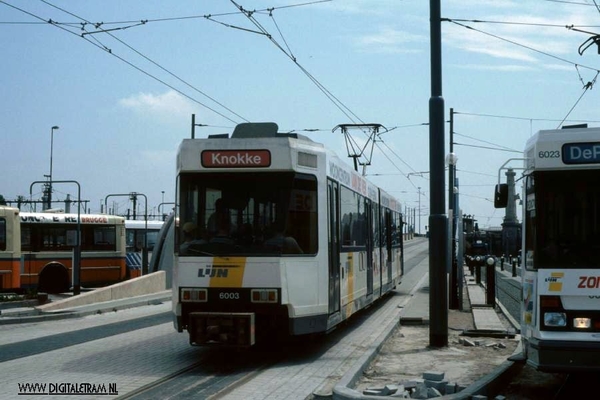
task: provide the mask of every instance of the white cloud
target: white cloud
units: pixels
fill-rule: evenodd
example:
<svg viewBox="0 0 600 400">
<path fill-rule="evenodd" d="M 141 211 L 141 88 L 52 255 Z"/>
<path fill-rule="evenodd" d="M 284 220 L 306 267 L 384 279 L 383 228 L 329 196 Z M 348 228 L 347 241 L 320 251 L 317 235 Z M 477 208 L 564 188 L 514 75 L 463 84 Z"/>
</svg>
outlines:
<svg viewBox="0 0 600 400">
<path fill-rule="evenodd" d="M 455 65 L 455 67 L 460 68 L 474 70 L 492 71 L 511 72 L 534 71 L 539 69 L 531 66 L 511 64 L 495 65 L 473 64 L 461 64 L 459 65 Z"/>
<path fill-rule="evenodd" d="M 538 5 L 537 7 L 519 7 L 503 10 L 508 12 L 478 16 L 474 19 L 492 23 L 457 22 L 474 29 L 469 29 L 453 24 L 444 26 L 444 41 L 446 45 L 468 52 L 490 56 L 496 59 L 502 59 L 525 62 L 539 67 L 556 69 L 556 65 L 563 59 L 567 67 L 569 62 L 578 62 L 577 47 L 586 37 L 568 30 L 566 25 L 585 26 L 591 24 L 598 13 L 590 13 L 590 8 L 562 8 Z"/>
<path fill-rule="evenodd" d="M 361 48 L 370 52 L 385 53 L 413 53 L 420 52 L 427 48 L 427 46 L 423 46 L 420 48 L 411 48 L 408 46 L 417 43 L 428 43 L 428 38 L 421 35 L 418 35 L 390 28 L 382 28 L 379 32 L 371 34 L 365 35 L 357 39 L 355 43 Z"/>
<path fill-rule="evenodd" d="M 162 94 L 141 93 L 119 100 L 119 105 L 127 109 L 130 109 L 138 113 L 154 115 L 162 119 L 169 118 L 176 118 L 187 117 L 194 112 L 194 108 L 191 102 L 181 95 L 173 90 L 170 90 Z"/>
</svg>

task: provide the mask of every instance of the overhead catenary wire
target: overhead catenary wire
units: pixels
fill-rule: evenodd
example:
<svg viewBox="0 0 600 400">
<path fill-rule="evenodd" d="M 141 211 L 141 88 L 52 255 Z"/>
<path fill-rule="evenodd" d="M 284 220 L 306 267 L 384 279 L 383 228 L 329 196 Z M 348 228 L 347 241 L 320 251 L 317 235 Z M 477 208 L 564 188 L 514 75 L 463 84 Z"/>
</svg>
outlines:
<svg viewBox="0 0 600 400">
<path fill-rule="evenodd" d="M 241 13 L 237 11 L 235 12 L 227 12 L 197 15 L 182 16 L 176 17 L 154 18 L 139 19 L 135 20 L 113 21 L 107 21 L 92 23 L 93 25 L 98 27 L 106 25 L 111 25 L 138 24 L 143 21 L 144 24 L 160 22 L 168 22 L 195 19 L 205 19 L 211 17 L 220 17 L 238 15 Z M 270 10 L 292 8 L 310 5 L 333 1 L 331 0 L 317 0 L 315 1 L 274 7 L 257 10 L 255 12 L 267 12 Z M 45 24 L 47 21 L 21 21 L 17 22 L 9 21 L 0 21 L 0 24 Z M 61 24 L 72 25 L 79 25 L 81 22 L 61 22 Z"/>
<path fill-rule="evenodd" d="M 364 121 L 359 117 L 316 78 L 298 62 L 297 58 L 295 57 L 277 24 L 274 19 L 272 9 L 269 9 L 269 15 L 273 20 L 276 27 L 285 44 L 286 49 L 274 39 L 272 35 L 254 17 L 255 11 L 250 11 L 245 9 L 233 0 L 230 0 L 254 25 L 263 34 L 299 68 L 317 87 L 341 112 L 353 122 L 359 121 L 364 124 Z M 391 162 L 394 167 L 404 174 L 402 170 L 380 149 L 375 141 L 375 144 L 386 158 Z M 351 140 L 356 144 L 355 138 L 350 137 Z M 363 134 L 367 135 L 367 133 L 363 131 Z"/>
<path fill-rule="evenodd" d="M 593 6 L 592 4 L 579 2 L 574 1 L 560 0 L 545 0 L 543 1 L 549 2 L 558 3 L 575 5 L 588 6 Z"/>
<path fill-rule="evenodd" d="M 237 123 L 238 122 L 202 102 L 154 75 L 148 72 L 122 57 L 118 55 L 111 49 L 100 42 L 97 39 L 91 40 L 87 37 L 72 31 L 57 23 L 51 19 L 47 20 L 26 10 L 8 3 L 4 0 L 0 0 L 0 3 L 15 9 L 34 18 L 58 28 L 64 31 L 79 37 L 96 47 L 102 50 L 128 65 L 134 69 L 178 93 L 193 102 L 217 114 L 233 123 Z M 56 7 L 42 0 L 49 5 Z M 68 11 L 64 10 L 63 11 L 68 13 Z"/>
<path fill-rule="evenodd" d="M 591 90 L 596 81 L 597 77 L 600 72 L 599 70 L 593 80 L 584 85 L 582 94 L 580 96 L 568 112 L 564 119 L 561 121 L 557 127 L 557 129 L 560 128 L 560 127 L 579 103 L 588 90 Z"/>
<path fill-rule="evenodd" d="M 193 90 L 209 99 L 232 114 L 249 123 L 249 120 L 243 117 L 229 108 L 189 83 L 151 59 L 123 41 L 114 35 L 107 31 L 97 31 L 105 33 L 125 46 L 132 51 L 170 75 Z M 46 4 L 70 15 L 80 19 L 89 24 L 89 21 L 62 8 L 54 5 L 45 0 L 39 0 Z M 232 122 L 236 122 L 207 106 L 202 103 L 199 103 L 210 110 L 231 121 Z M 92 32 L 88 32 L 90 35 Z"/>
<path fill-rule="evenodd" d="M 510 39 L 504 38 L 500 36 L 484 31 L 448 18 L 444 18 L 443 20 L 464 28 L 470 30 L 483 34 L 494 38 L 526 49 L 543 55 L 566 63 L 574 66 L 578 66 L 584 68 L 597 72 L 600 71 L 596 68 L 580 64 L 558 56 L 539 50 L 535 48 L 515 41 Z"/>
<path fill-rule="evenodd" d="M 454 132 L 452 133 L 456 136 L 460 136 L 468 138 L 479 142 L 488 144 L 494 146 L 500 150 L 518 152 L 517 150 L 490 142 L 479 139 L 466 135 L 460 133 Z"/>
<path fill-rule="evenodd" d="M 363 123 L 365 122 L 361 119 L 330 91 L 299 63 L 295 56 L 290 52 L 286 51 L 260 23 L 254 16 L 254 11 L 250 11 L 245 9 L 233 0 L 230 0 L 232 4 L 244 14 L 259 30 L 261 32 L 281 51 L 293 62 L 342 113 L 354 123 L 358 120 Z"/>
<path fill-rule="evenodd" d="M 563 120 L 557 119 L 542 118 L 526 117 L 514 116 L 504 115 L 500 115 L 484 113 L 480 113 L 464 112 L 455 111 L 455 114 L 459 114 L 478 117 L 484 117 L 504 119 L 508 119 L 528 121 L 545 122 L 559 122 Z M 571 122 L 594 123 L 600 123 L 600 120 L 590 120 L 577 119 L 573 120 L 567 120 Z"/>
</svg>

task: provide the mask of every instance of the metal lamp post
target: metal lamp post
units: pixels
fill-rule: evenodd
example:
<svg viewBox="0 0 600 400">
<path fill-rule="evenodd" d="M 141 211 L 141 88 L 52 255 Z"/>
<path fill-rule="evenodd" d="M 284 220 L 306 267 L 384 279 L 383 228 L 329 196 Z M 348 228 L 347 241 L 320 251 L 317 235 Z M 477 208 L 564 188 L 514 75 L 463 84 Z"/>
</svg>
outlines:
<svg viewBox="0 0 600 400">
<path fill-rule="evenodd" d="M 421 190 L 420 192 L 421 187 L 418 187 L 418 213 L 419 211 L 418 218 L 418 234 L 420 237 L 421 233 Z"/>
<path fill-rule="evenodd" d="M 48 195 L 47 193 L 48 208 L 52 208 L 52 194 L 53 166 L 53 133 L 55 129 L 59 129 L 59 126 L 52 126 L 51 129 L 51 141 L 50 162 L 49 184 Z"/>
</svg>

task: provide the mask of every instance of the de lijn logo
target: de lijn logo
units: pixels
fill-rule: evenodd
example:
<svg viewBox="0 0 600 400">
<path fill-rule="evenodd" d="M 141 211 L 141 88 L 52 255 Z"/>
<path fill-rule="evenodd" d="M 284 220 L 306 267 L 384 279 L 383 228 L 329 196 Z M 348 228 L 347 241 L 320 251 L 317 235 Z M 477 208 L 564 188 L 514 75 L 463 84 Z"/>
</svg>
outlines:
<svg viewBox="0 0 600 400">
<path fill-rule="evenodd" d="M 545 282 L 549 283 L 548 284 L 548 291 L 553 292 L 561 292 L 563 284 L 562 280 L 564 276 L 564 272 L 553 272 L 550 276 L 545 279 Z"/>
</svg>

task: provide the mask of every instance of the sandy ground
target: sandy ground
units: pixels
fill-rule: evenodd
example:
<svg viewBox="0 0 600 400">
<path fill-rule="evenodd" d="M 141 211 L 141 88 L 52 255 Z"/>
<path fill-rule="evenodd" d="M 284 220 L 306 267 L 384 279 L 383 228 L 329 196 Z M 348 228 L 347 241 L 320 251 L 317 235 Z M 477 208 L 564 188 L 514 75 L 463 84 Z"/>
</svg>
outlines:
<svg viewBox="0 0 600 400">
<path fill-rule="evenodd" d="M 399 326 L 391 337 L 387 340 L 379 354 L 372 362 L 354 388 L 361 393 L 365 388 L 381 387 L 387 384 L 398 384 L 414 379 L 422 378 L 424 372 L 432 371 L 445 373 L 445 379 L 450 383 L 456 383 L 466 387 L 496 368 L 514 353 L 520 339 L 517 334 L 514 339 L 506 338 L 472 337 L 460 336 L 463 331 L 474 330 L 473 318 L 470 310 L 465 311 L 449 310 L 448 319 L 448 347 L 435 349 L 429 347 L 429 325 Z M 462 337 L 481 344 L 475 346 L 467 346 L 458 342 Z"/>
</svg>

